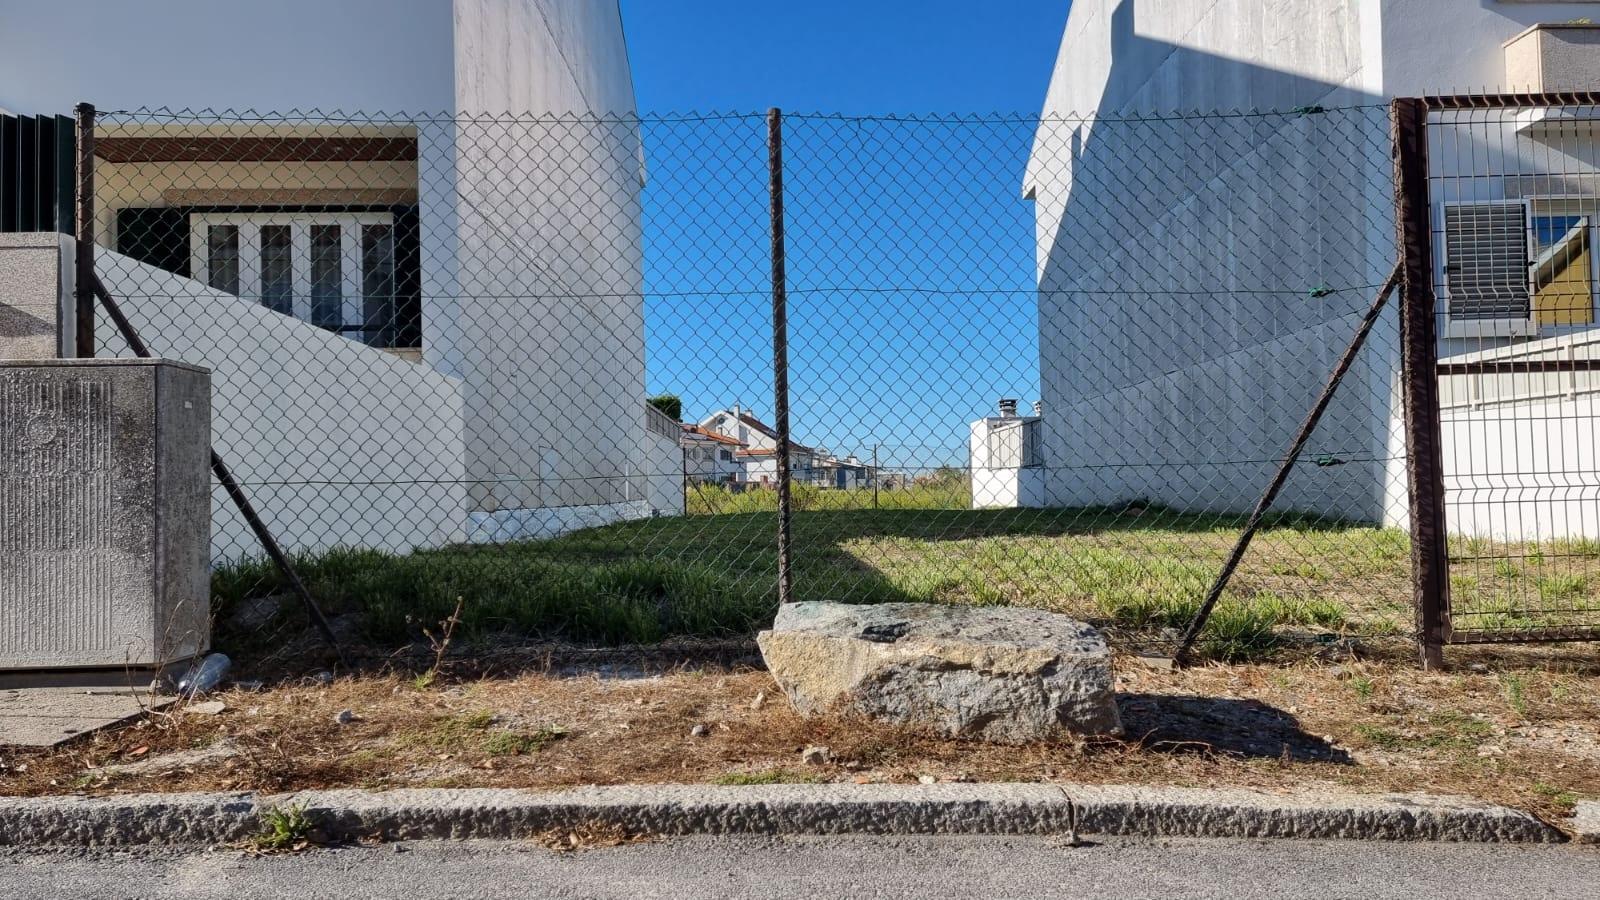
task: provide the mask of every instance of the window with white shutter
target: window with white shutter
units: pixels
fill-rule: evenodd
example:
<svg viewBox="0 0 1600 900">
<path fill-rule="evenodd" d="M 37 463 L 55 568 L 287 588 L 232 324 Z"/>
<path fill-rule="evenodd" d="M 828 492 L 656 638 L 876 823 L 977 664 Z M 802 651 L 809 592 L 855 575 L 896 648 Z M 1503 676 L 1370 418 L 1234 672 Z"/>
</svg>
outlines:
<svg viewBox="0 0 1600 900">
<path fill-rule="evenodd" d="M 1529 281 L 1528 206 L 1524 201 L 1449 203 L 1444 208 L 1444 275 L 1448 316 L 1453 332 L 1462 333 L 1462 326 L 1522 326 L 1513 330 L 1531 327 L 1532 305 Z"/>
</svg>

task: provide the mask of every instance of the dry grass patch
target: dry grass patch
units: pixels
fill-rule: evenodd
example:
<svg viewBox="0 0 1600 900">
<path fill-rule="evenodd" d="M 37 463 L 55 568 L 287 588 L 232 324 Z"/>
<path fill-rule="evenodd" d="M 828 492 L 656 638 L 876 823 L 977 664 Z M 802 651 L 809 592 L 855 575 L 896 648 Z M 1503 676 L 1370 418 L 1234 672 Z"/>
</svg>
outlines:
<svg viewBox="0 0 1600 900">
<path fill-rule="evenodd" d="M 589 784 L 668 783 L 764 784 L 785 782 L 1061 781 L 1303 789 L 1324 786 L 1361 791 L 1421 791 L 1468 795 L 1525 808 L 1559 821 L 1577 799 L 1600 797 L 1600 669 L 1589 647 L 1546 652 L 1452 653 L 1453 673 L 1420 673 L 1404 658 L 1213 666 L 1174 672 L 1145 669 L 1130 661 L 1118 667 L 1126 734 L 1124 740 L 1043 742 L 1014 748 L 951 740 L 843 716 L 802 718 L 788 707 L 765 672 L 753 670 L 680 670 L 637 679 L 531 674 L 418 687 L 400 676 L 366 676 L 221 695 L 229 708 L 219 716 L 158 716 L 48 752 L 0 751 L 0 794 L 33 794 L 447 786 L 554 788 Z M 106 774 L 105 765 L 190 749 L 228 740 L 238 753 L 209 764 L 145 775 Z M 811 744 L 828 748 L 827 762 L 806 764 L 800 755 Z M 343 708 L 358 714 L 349 725 L 335 721 Z"/>
</svg>

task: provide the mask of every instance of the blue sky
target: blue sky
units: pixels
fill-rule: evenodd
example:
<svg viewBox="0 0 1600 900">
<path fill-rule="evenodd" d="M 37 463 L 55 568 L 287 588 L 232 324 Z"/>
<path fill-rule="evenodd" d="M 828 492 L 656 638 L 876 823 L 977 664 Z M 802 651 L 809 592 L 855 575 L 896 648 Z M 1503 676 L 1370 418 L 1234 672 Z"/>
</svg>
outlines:
<svg viewBox="0 0 1600 900">
<path fill-rule="evenodd" d="M 1069 8 L 1069 0 L 808 0 L 800 3 L 753 0 L 621 0 L 640 109 L 656 112 L 721 110 L 762 111 L 774 105 L 793 110 L 848 113 L 1033 112 L 1039 108 Z"/>
<path fill-rule="evenodd" d="M 802 112 L 870 116 L 954 113 L 1032 115 L 1041 104 L 1067 12 L 1066 0 L 762 3 L 751 0 L 622 0 L 639 109 L 647 115 L 645 224 L 649 390 L 682 395 L 687 419 L 738 402 L 770 421 L 771 395 L 764 124 L 758 116 L 694 122 L 649 121 L 650 113 L 722 112 L 759 113 L 776 104 L 786 111 L 792 422 L 796 440 L 866 457 L 876 443 L 885 466 L 915 470 L 964 461 L 967 422 L 992 410 L 997 396 L 1037 399 L 1037 336 L 1034 316 L 1032 208 L 1018 196 L 1032 126 L 1015 120 L 961 125 L 806 117 Z"/>
</svg>

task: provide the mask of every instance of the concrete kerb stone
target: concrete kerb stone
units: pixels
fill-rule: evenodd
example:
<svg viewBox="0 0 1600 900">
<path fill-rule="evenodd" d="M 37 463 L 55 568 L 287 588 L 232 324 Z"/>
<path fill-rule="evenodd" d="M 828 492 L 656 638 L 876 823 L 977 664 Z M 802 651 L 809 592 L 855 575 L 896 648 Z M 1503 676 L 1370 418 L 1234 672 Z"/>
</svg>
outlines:
<svg viewBox="0 0 1600 900">
<path fill-rule="evenodd" d="M 1580 801 L 1575 805 L 1571 828 L 1574 838 L 1577 842 L 1589 844 L 1600 844 L 1600 801 Z"/>
<path fill-rule="evenodd" d="M 1419 795 L 1279 795 L 1243 790 L 1032 784 L 830 785 L 781 784 L 756 786 L 673 785 L 594 787 L 548 792 L 496 789 L 336 790 L 274 795 L 194 793 L 80 797 L 0 798 L 0 844 L 18 846 L 216 845 L 240 841 L 261 830 L 260 813 L 273 807 L 302 806 L 321 832 L 334 839 L 521 839 L 547 830 L 589 823 L 618 825 L 635 832 L 658 834 L 1047 834 L 1559 843 L 1566 835 L 1526 812 L 1465 799 Z"/>
</svg>

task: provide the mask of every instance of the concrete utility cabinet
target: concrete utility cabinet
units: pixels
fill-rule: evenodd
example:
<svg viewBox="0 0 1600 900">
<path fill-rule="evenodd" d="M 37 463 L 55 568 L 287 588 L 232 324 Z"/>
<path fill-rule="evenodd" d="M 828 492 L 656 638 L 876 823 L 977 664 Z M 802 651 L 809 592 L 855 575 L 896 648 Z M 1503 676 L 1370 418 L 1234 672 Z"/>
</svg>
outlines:
<svg viewBox="0 0 1600 900">
<path fill-rule="evenodd" d="M 209 646 L 210 422 L 208 370 L 164 360 L 0 360 L 0 670 L 164 666 L 204 652 Z"/>
</svg>

